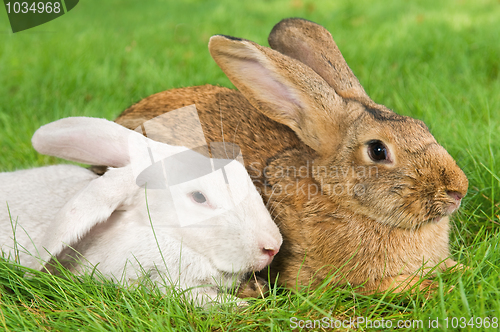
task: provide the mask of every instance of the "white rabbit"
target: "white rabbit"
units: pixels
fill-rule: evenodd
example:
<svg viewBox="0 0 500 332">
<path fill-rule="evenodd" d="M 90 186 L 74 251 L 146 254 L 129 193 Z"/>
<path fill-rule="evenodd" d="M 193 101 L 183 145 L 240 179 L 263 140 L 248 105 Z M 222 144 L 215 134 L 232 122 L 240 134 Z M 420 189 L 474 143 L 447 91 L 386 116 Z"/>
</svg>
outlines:
<svg viewBox="0 0 500 332">
<path fill-rule="evenodd" d="M 0 173 L 0 249 L 11 254 L 11 259 L 15 259 L 25 264 L 30 257 L 30 253 L 36 254 L 35 244 L 39 244 L 42 238 L 46 233 L 56 214 L 73 195 L 84 187 L 91 181 L 99 176 L 84 168 L 73 165 L 56 165 L 12 172 Z M 17 249 L 12 251 L 7 249 Z"/>
<path fill-rule="evenodd" d="M 229 288 L 240 282 L 245 273 L 262 269 L 270 263 L 282 244 L 282 238 L 243 165 L 235 160 L 211 159 L 185 148 L 152 141 L 140 134 L 103 119 L 78 117 L 62 119 L 41 127 L 33 136 L 32 143 L 37 152 L 89 164 L 106 165 L 112 167 L 103 175 L 98 177 L 88 170 L 77 166 L 61 165 L 0 174 L 0 201 L 9 203 L 10 217 L 6 206 L 0 210 L 0 248 L 12 254 L 18 250 L 20 264 L 41 270 L 52 257 L 79 274 L 96 265 L 100 272 L 116 280 L 124 279 L 129 283 L 133 282 L 145 272 L 158 284 L 165 279 L 183 289 L 191 289 L 191 298 L 200 304 L 217 300 L 219 287 Z"/>
</svg>

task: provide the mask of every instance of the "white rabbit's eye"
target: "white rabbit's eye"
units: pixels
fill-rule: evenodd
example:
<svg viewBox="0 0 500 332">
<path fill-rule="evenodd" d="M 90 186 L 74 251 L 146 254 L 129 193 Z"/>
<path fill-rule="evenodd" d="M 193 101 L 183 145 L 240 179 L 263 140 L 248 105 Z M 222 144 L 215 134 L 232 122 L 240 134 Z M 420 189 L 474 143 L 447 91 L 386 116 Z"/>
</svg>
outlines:
<svg viewBox="0 0 500 332">
<path fill-rule="evenodd" d="M 206 202 L 207 200 L 203 193 L 196 191 L 197 192 L 192 192 L 191 195 L 193 199 L 196 203 L 202 204 Z"/>
<path fill-rule="evenodd" d="M 377 140 L 373 140 L 369 142 L 368 143 L 368 154 L 371 159 L 376 162 L 385 161 L 389 161 L 388 154 L 388 150 L 387 148 L 381 141 Z"/>
</svg>

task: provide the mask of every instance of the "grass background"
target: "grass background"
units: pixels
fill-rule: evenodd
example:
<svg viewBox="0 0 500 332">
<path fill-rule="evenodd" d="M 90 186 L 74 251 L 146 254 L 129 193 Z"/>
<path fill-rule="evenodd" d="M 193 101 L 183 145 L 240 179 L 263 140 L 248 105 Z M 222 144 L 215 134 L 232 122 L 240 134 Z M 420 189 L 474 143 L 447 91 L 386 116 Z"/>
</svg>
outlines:
<svg viewBox="0 0 500 332">
<path fill-rule="evenodd" d="M 445 273 L 436 277 L 439 290 L 429 299 L 419 295 L 363 297 L 350 291 L 326 287 L 315 290 L 290 291 L 277 289 L 266 299 L 253 301 L 246 309 L 219 307 L 203 310 L 184 305 L 175 294 L 164 294 L 144 288 L 126 289 L 102 280 L 85 277 L 78 281 L 41 274 L 29 280 L 11 263 L 0 261 L 0 330 L 14 331 L 53 330 L 153 330 L 164 329 L 187 330 L 290 330 L 290 317 L 305 319 L 364 317 L 372 319 L 423 320 L 422 330 L 446 330 L 445 318 L 449 317 L 448 330 L 453 330 L 450 318 L 500 317 L 500 262 L 499 231 L 500 163 L 498 153 L 500 145 L 500 0 L 464 0 L 378 1 L 260 0 L 240 2 L 227 0 L 152 1 L 82 1 L 68 14 L 36 28 L 12 34 L 5 11 L 0 8 L 0 172 L 59 162 L 55 159 L 36 154 L 30 144 L 31 135 L 40 125 L 67 116 L 92 116 L 113 119 L 129 105 L 153 93 L 172 88 L 210 83 L 231 86 L 229 81 L 212 60 L 206 48 L 209 36 L 221 33 L 249 39 L 267 46 L 267 36 L 275 23 L 286 17 L 303 17 L 323 25 L 331 32 L 347 61 L 371 97 L 399 113 L 423 119 L 437 139 L 456 159 L 469 177 L 470 188 L 460 213 L 454 218 L 451 245 L 454 258 L 471 268 L 463 273 Z M 429 320 L 439 319 L 440 328 L 429 328 Z M 462 330 L 483 330 L 467 325 Z"/>
</svg>

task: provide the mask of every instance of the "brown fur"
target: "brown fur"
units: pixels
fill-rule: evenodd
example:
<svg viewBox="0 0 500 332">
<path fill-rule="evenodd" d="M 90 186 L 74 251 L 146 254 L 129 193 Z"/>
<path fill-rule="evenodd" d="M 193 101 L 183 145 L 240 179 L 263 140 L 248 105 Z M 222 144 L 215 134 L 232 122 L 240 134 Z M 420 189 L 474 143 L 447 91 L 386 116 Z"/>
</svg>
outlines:
<svg viewBox="0 0 500 332">
<path fill-rule="evenodd" d="M 208 142 L 226 141 L 238 144 L 242 150 L 247 168 L 283 235 L 283 245 L 270 268 L 273 279 L 279 272 L 279 282 L 290 287 L 320 282 L 336 271 L 334 281 L 356 285 L 364 284 L 363 292 L 409 287 L 419 281 L 414 275 L 422 266 L 445 269 L 456 264 L 449 258 L 448 243 L 450 205 L 454 202 L 449 193 L 467 194 L 468 180 L 450 155 L 438 144 L 421 121 L 398 115 L 369 98 L 346 63 L 328 31 L 314 23 L 299 19 L 287 19 L 279 23 L 271 32 L 270 45 L 281 53 L 245 40 L 222 36 L 212 37 L 209 46 L 211 54 L 239 91 L 209 85 L 164 91 L 148 97 L 124 111 L 116 121 L 132 130 L 154 117 L 175 109 L 195 104 Z M 373 140 L 381 140 L 390 150 L 391 162 L 374 162 L 368 157 L 367 146 Z M 429 286 L 425 281 L 420 287 Z"/>
</svg>

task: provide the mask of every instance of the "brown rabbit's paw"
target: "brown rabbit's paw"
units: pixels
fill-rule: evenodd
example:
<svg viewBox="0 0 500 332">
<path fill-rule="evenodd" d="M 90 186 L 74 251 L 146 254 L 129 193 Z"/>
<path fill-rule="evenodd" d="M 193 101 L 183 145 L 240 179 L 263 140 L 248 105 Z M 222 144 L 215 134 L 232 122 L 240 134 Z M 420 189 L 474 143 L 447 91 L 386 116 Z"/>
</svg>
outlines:
<svg viewBox="0 0 500 332">
<path fill-rule="evenodd" d="M 434 294 L 438 287 L 438 283 L 434 281 L 428 279 L 424 279 L 419 283 L 418 288 L 421 291 L 419 292 L 424 294 L 426 298 L 429 298 Z M 413 294 L 414 290 L 412 290 Z"/>
<path fill-rule="evenodd" d="M 456 262 L 450 259 L 448 259 L 443 263 L 444 267 L 443 270 L 445 271 L 449 271 L 454 273 L 457 272 L 464 272 L 471 269 L 470 268 L 470 267 L 466 265 L 459 263 Z"/>
<path fill-rule="evenodd" d="M 253 274 L 250 279 L 240 285 L 235 295 L 240 298 L 264 298 L 269 291 L 268 282 L 262 278 L 257 276 Z"/>
<path fill-rule="evenodd" d="M 384 278 L 379 282 L 378 286 L 372 287 L 368 287 L 364 293 L 382 293 L 388 291 L 394 293 L 402 293 L 408 291 L 414 293 L 417 289 L 422 292 L 428 293 L 428 295 L 432 294 L 435 289 L 437 288 L 437 284 L 431 280 L 427 279 L 423 279 L 417 276 L 407 275 L 399 275 L 397 276 Z M 374 290 L 370 292 L 370 288 Z"/>
</svg>

